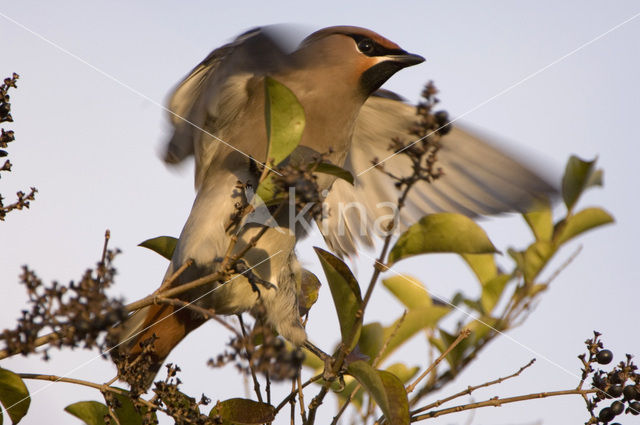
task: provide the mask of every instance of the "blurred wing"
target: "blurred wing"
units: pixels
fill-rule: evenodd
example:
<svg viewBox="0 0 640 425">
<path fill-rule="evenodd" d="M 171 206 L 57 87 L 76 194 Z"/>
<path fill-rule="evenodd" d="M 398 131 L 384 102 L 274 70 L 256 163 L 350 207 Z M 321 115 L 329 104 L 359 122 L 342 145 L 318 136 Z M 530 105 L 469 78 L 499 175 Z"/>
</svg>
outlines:
<svg viewBox="0 0 640 425">
<path fill-rule="evenodd" d="M 282 66 L 286 56 L 282 47 L 287 32 L 280 26 L 253 29 L 239 36 L 233 41 L 213 51 L 180 82 L 171 95 L 169 101 L 170 119 L 174 132 L 166 147 L 165 162 L 176 165 L 189 156 L 194 154 L 196 165 L 196 189 L 200 186 L 206 170 L 221 143 L 217 138 L 217 134 L 238 115 L 248 100 L 246 87 L 251 78 L 261 76 Z"/>
<path fill-rule="evenodd" d="M 471 217 L 514 211 L 524 211 L 540 198 L 557 192 L 555 188 L 537 173 L 456 124 L 449 133 L 441 138 L 441 146 L 436 164 L 445 174 L 433 183 L 419 182 L 410 192 L 400 216 L 400 230 L 405 228 L 427 214 L 439 212 L 457 212 Z M 398 137 L 407 142 L 416 138 L 407 132 L 416 120 L 415 107 L 402 102 L 398 96 L 387 92 L 381 95 L 373 95 L 364 105 L 357 120 L 351 148 L 345 165 L 356 177 L 355 187 L 341 180 L 336 181 L 326 199 L 329 214 L 319 225 L 329 246 L 341 255 L 354 253 L 358 242 L 371 244 L 375 230 L 380 230 L 380 224 L 392 217 L 392 207 L 396 202 L 400 193 L 396 188 L 393 180 L 378 169 L 370 169 L 374 157 L 381 161 L 393 154 L 389 149 L 391 138 Z M 396 176 L 407 176 L 411 171 L 411 164 L 406 155 L 398 154 L 384 161 L 384 169 Z"/>
</svg>

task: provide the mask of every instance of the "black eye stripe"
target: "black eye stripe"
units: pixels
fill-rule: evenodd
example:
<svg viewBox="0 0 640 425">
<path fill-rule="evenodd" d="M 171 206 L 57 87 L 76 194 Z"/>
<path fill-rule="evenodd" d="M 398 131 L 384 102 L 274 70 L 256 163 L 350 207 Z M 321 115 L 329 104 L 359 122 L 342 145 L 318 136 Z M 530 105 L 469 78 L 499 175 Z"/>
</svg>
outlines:
<svg viewBox="0 0 640 425">
<path fill-rule="evenodd" d="M 346 34 L 353 38 L 359 51 L 366 55 L 371 57 L 391 55 L 401 55 L 406 54 L 406 51 L 399 49 L 393 49 L 383 46 L 371 39 L 363 35 L 357 34 Z M 369 41 L 372 45 L 370 49 L 364 50 L 362 48 L 364 44 L 368 44 Z"/>
</svg>

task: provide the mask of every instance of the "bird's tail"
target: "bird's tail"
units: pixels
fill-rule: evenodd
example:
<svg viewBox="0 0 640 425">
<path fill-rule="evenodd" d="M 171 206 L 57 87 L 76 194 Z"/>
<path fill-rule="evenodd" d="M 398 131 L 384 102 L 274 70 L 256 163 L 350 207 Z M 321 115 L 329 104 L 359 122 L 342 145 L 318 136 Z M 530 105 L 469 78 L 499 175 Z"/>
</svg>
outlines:
<svg viewBox="0 0 640 425">
<path fill-rule="evenodd" d="M 122 325 L 119 337 L 119 344 L 112 354 L 119 368 L 122 379 L 141 390 L 145 390 L 149 388 L 162 364 L 173 348 L 190 332 L 204 323 L 204 319 L 199 319 L 193 315 L 186 309 L 182 309 L 169 305 L 152 305 L 142 308 L 127 318 Z"/>
</svg>

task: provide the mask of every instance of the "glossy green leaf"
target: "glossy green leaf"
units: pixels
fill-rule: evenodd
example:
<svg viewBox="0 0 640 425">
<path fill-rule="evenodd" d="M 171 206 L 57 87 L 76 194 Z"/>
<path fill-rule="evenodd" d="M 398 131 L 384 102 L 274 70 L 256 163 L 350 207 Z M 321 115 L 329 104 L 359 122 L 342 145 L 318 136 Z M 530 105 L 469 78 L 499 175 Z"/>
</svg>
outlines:
<svg viewBox="0 0 640 425">
<path fill-rule="evenodd" d="M 5 409 L 13 424 L 17 424 L 26 414 L 29 408 L 31 399 L 27 388 L 20 376 L 6 369 L 0 368 L 0 403 Z"/>
<path fill-rule="evenodd" d="M 556 235 L 555 240 L 558 245 L 563 244 L 574 237 L 591 229 L 614 222 L 613 217 L 607 212 L 602 209 L 594 207 L 590 207 L 580 211 L 559 223 L 556 228 Z"/>
<path fill-rule="evenodd" d="M 394 375 L 390 372 L 374 369 L 367 363 L 363 361 L 355 361 L 347 366 L 347 371 L 359 381 L 380 408 L 386 418 L 388 423 L 396 425 L 406 425 L 410 424 L 409 408 L 407 396 L 403 383 Z"/>
<path fill-rule="evenodd" d="M 300 142 L 305 125 L 305 118 L 304 109 L 293 92 L 289 88 L 270 77 L 265 77 L 265 119 L 269 144 L 267 159 L 277 166 L 293 152 Z"/>
<path fill-rule="evenodd" d="M 380 351 L 384 343 L 385 330 L 381 323 L 375 322 L 363 325 L 358 344 L 361 352 L 369 357 L 372 362 Z"/>
<path fill-rule="evenodd" d="M 412 309 L 407 312 L 402 323 L 398 326 L 399 319 L 392 324 L 385 328 L 384 340 L 386 341 L 397 327 L 394 335 L 389 341 L 383 354 L 382 359 L 386 358 L 396 349 L 405 343 L 419 332 L 426 329 L 434 328 L 445 315 L 450 312 L 450 307 L 432 305 Z"/>
<path fill-rule="evenodd" d="M 239 398 L 230 399 L 218 402 L 212 409 L 208 415 L 213 418 L 218 416 L 223 420 L 223 424 L 256 425 L 267 423 L 271 423 L 275 418 L 275 408 L 269 404 L 259 402 L 247 399 Z"/>
<path fill-rule="evenodd" d="M 455 213 L 438 213 L 425 216 L 401 235 L 389 254 L 388 259 L 389 264 L 393 264 L 401 259 L 420 254 L 431 253 L 446 253 L 470 254 L 493 253 L 498 252 L 482 228 L 466 216 Z"/>
<path fill-rule="evenodd" d="M 276 166 L 286 159 L 296 148 L 300 142 L 305 125 L 305 117 L 304 110 L 293 92 L 288 88 L 271 77 L 265 77 L 265 118 L 268 141 L 267 163 Z M 274 188 L 270 174 L 260 184 L 255 192 L 265 202 L 270 201 L 274 196 Z"/>
<path fill-rule="evenodd" d="M 315 171 L 319 173 L 331 175 L 346 181 L 352 185 L 354 185 L 354 178 L 353 174 L 349 171 L 333 164 L 323 162 L 317 165 Z"/>
<path fill-rule="evenodd" d="M 362 299 L 359 286 L 357 281 L 348 267 L 338 258 L 332 254 L 315 246 L 314 249 L 319 257 L 328 282 L 340 324 L 342 338 L 342 342 L 346 344 L 350 342 L 348 349 L 353 349 L 358 341 L 362 325 L 362 318 L 356 319 L 357 313 L 362 304 Z"/>
<path fill-rule="evenodd" d="M 74 416 L 81 420 L 88 425 L 105 425 L 104 417 L 109 415 L 108 407 L 104 404 L 96 401 L 80 401 L 67 406 L 64 410 Z"/>
<path fill-rule="evenodd" d="M 139 246 L 147 248 L 159 254 L 165 258 L 171 260 L 176 246 L 179 239 L 173 237 L 167 236 L 161 236 L 159 237 L 153 238 L 146 240 L 138 245 Z"/>
<path fill-rule="evenodd" d="M 298 306 L 301 317 L 308 313 L 311 308 L 317 301 L 321 284 L 320 280 L 311 272 L 305 269 L 302 269 L 300 280 L 300 289 L 298 295 Z"/>
<path fill-rule="evenodd" d="M 500 274 L 483 285 L 481 296 L 481 303 L 483 311 L 487 313 L 490 313 L 499 301 L 504 290 L 512 275 L 506 274 Z"/>
<path fill-rule="evenodd" d="M 432 302 L 431 298 L 428 292 L 421 282 L 412 277 L 404 275 L 398 275 L 383 280 L 382 283 L 393 295 L 409 309 L 427 306 L 431 306 Z"/>
<path fill-rule="evenodd" d="M 497 275 L 498 271 L 493 254 L 461 254 L 462 257 L 473 271 L 481 284 L 484 284 L 492 279 Z"/>
<path fill-rule="evenodd" d="M 385 370 L 390 373 L 394 374 L 404 385 L 412 378 L 416 375 L 420 368 L 416 366 L 412 367 L 408 367 L 403 363 L 394 363 L 386 368 Z"/>
<path fill-rule="evenodd" d="M 114 409 L 116 416 L 121 424 L 134 425 L 142 425 L 143 421 L 143 416 L 147 411 L 147 406 L 142 405 L 139 412 L 129 396 L 113 393 L 120 406 Z M 154 411 L 152 415 L 155 419 L 156 413 Z M 123 391 L 127 391 L 126 390 L 119 388 Z"/>
<path fill-rule="evenodd" d="M 588 161 L 583 160 L 575 156 L 571 156 L 567 163 L 562 181 L 562 193 L 563 199 L 568 210 L 572 209 L 584 190 L 587 186 L 588 182 L 593 182 L 592 174 L 594 170 L 596 160 Z"/>
<path fill-rule="evenodd" d="M 549 201 L 545 200 L 544 202 L 540 201 L 532 210 L 523 214 L 524 218 L 538 241 L 550 241 L 553 235 L 553 221 L 551 207 Z"/>
<path fill-rule="evenodd" d="M 524 270 L 522 270 L 524 276 L 525 282 L 530 283 L 537 277 L 554 253 L 556 252 L 551 242 L 542 241 L 538 241 L 529 246 L 524 253 Z"/>
</svg>

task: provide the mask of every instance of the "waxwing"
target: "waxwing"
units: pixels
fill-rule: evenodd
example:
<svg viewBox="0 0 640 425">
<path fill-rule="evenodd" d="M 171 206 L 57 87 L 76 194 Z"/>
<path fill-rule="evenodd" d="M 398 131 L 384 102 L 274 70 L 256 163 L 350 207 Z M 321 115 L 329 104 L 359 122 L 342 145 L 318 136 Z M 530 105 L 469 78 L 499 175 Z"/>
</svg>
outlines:
<svg viewBox="0 0 640 425">
<path fill-rule="evenodd" d="M 326 154 L 324 159 L 337 165 L 343 165 L 348 154 L 360 109 L 371 94 L 399 69 L 423 62 L 423 57 L 405 52 L 396 44 L 367 29 L 347 26 L 324 28 L 310 35 L 291 53 L 283 49 L 285 33 L 281 28 L 260 28 L 246 32 L 227 45 L 215 50 L 188 74 L 175 90 L 169 102 L 174 133 L 168 144 L 165 161 L 176 164 L 192 154 L 195 158 L 195 185 L 197 193 L 191 212 L 181 233 L 166 275 L 170 276 L 188 260 L 194 261 L 172 285 L 179 285 L 215 272 L 227 252 L 232 236 L 227 225 L 244 193 L 238 189 L 238 181 L 255 188 L 259 178 L 254 161 L 266 163 L 267 139 L 265 128 L 265 77 L 269 76 L 288 87 L 296 96 L 304 109 L 306 125 L 299 145 L 294 154 L 300 161 L 311 160 L 319 154 Z M 260 297 L 265 313 L 265 320 L 286 339 L 298 346 L 305 342 L 306 334 L 301 324 L 297 301 L 297 280 L 301 271 L 294 254 L 295 243 L 301 232 L 282 230 L 288 226 L 287 211 L 276 218 L 281 227 L 269 229 L 242 258 L 260 280 L 270 283 L 257 290 L 242 274 L 221 285 L 215 283 L 179 295 L 184 300 L 214 310 L 219 314 L 236 314 L 252 310 Z M 155 335 L 154 363 L 148 372 L 147 386 L 151 383 L 166 356 L 188 333 L 202 324 L 206 320 L 187 309 L 166 305 L 152 305 L 136 311 L 124 323 L 116 356 L 136 357 L 141 351 L 140 343 Z M 244 226 L 232 253 L 240 252 L 262 226 Z M 335 178 L 326 175 L 318 180 L 319 191 L 330 190 Z"/>
<path fill-rule="evenodd" d="M 227 224 L 243 194 L 238 188 L 238 181 L 256 188 L 259 176 L 252 161 L 265 162 L 267 145 L 264 116 L 265 76 L 272 77 L 292 90 L 305 110 L 306 124 L 300 144 L 293 154 L 308 160 L 318 154 L 326 154 L 325 159 L 352 172 L 356 179 L 355 185 L 325 176 L 318 179 L 319 189 L 326 192 L 327 214 L 319 219 L 318 225 L 329 247 L 338 255 L 354 254 L 359 243 L 371 244 L 375 235 L 373 224 L 377 218 L 390 212 L 380 206 L 397 201 L 398 193 L 389 177 L 370 166 L 374 157 L 384 161 L 385 169 L 399 175 L 408 168 L 407 158 L 389 151 L 391 137 L 410 139 L 408 131 L 415 119 L 415 109 L 393 93 L 378 90 L 385 81 L 402 68 L 422 63 L 423 57 L 405 52 L 396 44 L 367 29 L 346 26 L 324 28 L 312 34 L 291 52 L 283 48 L 286 32 L 279 28 L 259 28 L 244 33 L 228 44 L 215 50 L 188 74 L 171 95 L 169 106 L 174 133 L 166 148 L 165 162 L 176 164 L 193 155 L 195 159 L 195 184 L 197 195 L 166 274 L 170 276 L 190 258 L 194 262 L 172 285 L 179 285 L 214 272 L 227 252 L 231 237 Z M 446 174 L 432 184 L 420 182 L 412 192 L 400 217 L 400 229 L 429 213 L 446 211 L 475 216 L 524 209 L 543 195 L 553 193 L 553 187 L 533 171 L 457 125 L 443 139 L 438 161 Z M 253 310 L 260 296 L 265 313 L 265 321 L 293 344 L 300 345 L 307 339 L 298 312 L 296 282 L 302 272 L 294 254 L 295 243 L 305 232 L 269 228 L 243 258 L 257 276 L 273 286 L 260 287 L 259 295 L 244 277 L 240 275 L 221 285 L 215 283 L 180 295 L 182 299 L 213 310 L 220 314 L 234 314 Z M 153 305 L 137 311 L 124 322 L 118 353 L 135 357 L 140 351 L 140 342 L 155 334 L 155 363 L 149 372 L 149 385 L 166 356 L 190 332 L 206 320 L 188 310 L 166 305 Z M 262 227 L 246 225 L 233 252 L 239 252 Z M 357 214 L 339 207 L 348 203 L 360 204 Z M 288 219 L 285 214 L 275 218 L 281 227 L 287 227 Z"/>
</svg>

